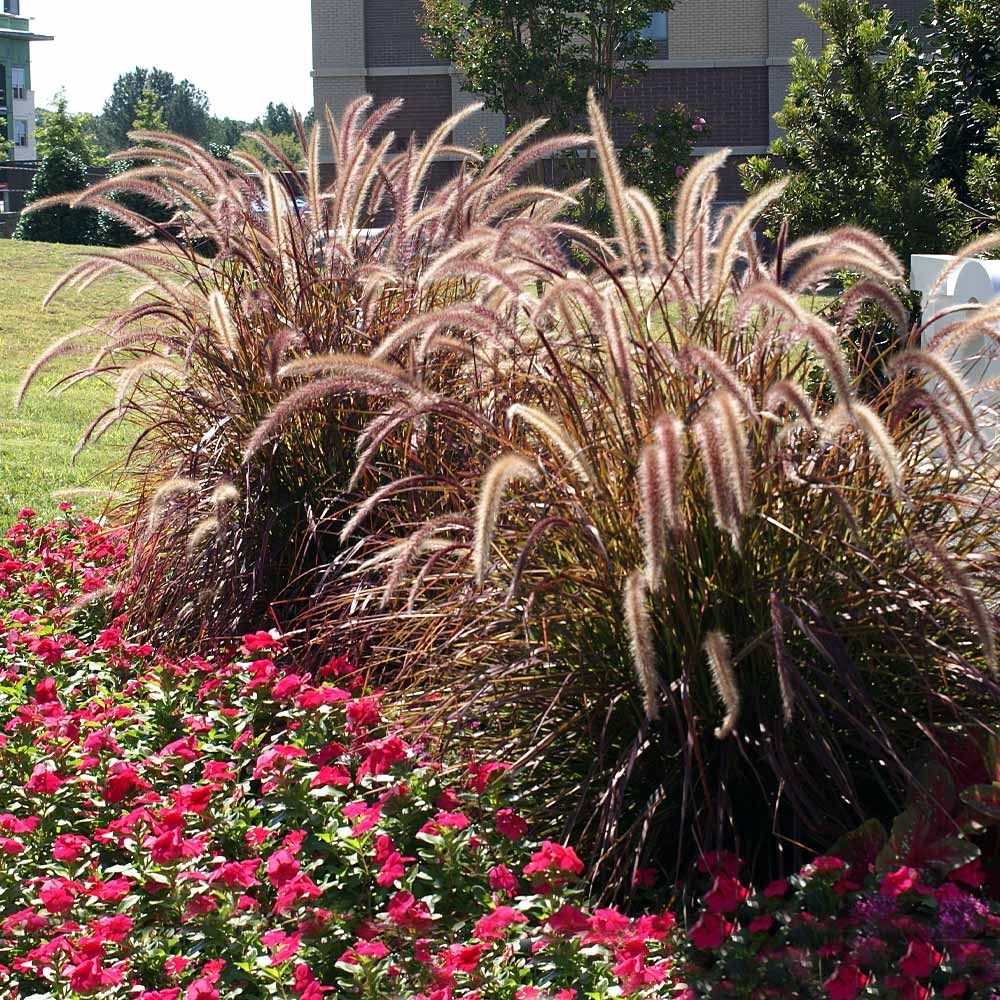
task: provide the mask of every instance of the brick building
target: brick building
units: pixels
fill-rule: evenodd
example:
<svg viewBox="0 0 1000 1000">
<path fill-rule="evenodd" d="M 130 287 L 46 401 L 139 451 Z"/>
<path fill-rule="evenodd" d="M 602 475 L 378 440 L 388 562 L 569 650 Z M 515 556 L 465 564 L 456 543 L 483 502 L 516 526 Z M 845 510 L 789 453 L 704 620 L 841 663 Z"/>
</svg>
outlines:
<svg viewBox="0 0 1000 1000">
<path fill-rule="evenodd" d="M 778 130 L 772 116 L 781 106 L 790 81 L 789 62 L 794 39 L 805 38 L 816 52 L 823 42 L 815 22 L 799 10 L 800 0 L 678 0 L 675 9 L 652 17 L 648 34 L 657 44 L 656 58 L 649 61 L 649 72 L 639 84 L 620 95 L 620 103 L 639 112 L 651 112 L 659 105 L 680 102 L 710 123 L 712 148 L 730 146 L 737 157 L 763 152 Z M 369 92 L 379 102 L 400 96 L 407 100 L 391 126 L 400 135 L 426 136 L 439 122 L 475 98 L 465 93 L 453 68 L 435 59 L 424 46 L 420 24 L 421 0 L 312 0 L 314 101 L 317 109 L 328 106 L 336 113 L 361 92 Z M 454 140 L 475 145 L 483 135 L 494 141 L 503 133 L 503 121 L 497 114 L 482 112 L 464 122 Z M 927 0 L 888 0 L 887 5 L 903 20 L 916 21 Z"/>
<path fill-rule="evenodd" d="M 36 159 L 35 136 L 35 105 L 30 66 L 30 43 L 38 41 L 51 40 L 51 36 L 37 34 L 31 30 L 29 18 L 21 16 L 21 0 L 4 0 L 0 17 L 0 133 L 12 142 L 11 159 L 15 161 L 30 161 Z"/>
</svg>

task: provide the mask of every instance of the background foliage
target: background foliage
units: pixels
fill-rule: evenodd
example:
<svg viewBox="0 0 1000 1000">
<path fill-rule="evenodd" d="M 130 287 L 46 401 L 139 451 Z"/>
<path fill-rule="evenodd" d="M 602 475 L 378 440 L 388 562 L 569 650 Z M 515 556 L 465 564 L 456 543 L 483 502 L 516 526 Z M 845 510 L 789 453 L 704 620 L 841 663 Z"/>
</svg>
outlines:
<svg viewBox="0 0 1000 1000">
<path fill-rule="evenodd" d="M 1000 59 L 995 41 L 1000 31 L 1000 7 L 957 0 L 934 0 L 920 28 L 900 25 L 887 8 L 876 9 L 866 0 L 822 0 L 809 10 L 824 32 L 825 50 L 814 55 L 800 42 L 792 59 L 792 87 L 776 120 L 787 132 L 773 143 L 769 157 L 753 157 L 741 168 L 745 185 L 752 193 L 779 177 L 790 177 L 789 188 L 769 214 L 773 236 L 783 218 L 788 218 L 794 235 L 816 232 L 836 223 L 856 223 L 880 232 L 905 260 L 911 252 L 954 252 L 977 230 L 996 225 L 1000 183 L 1000 100 L 998 94 Z"/>
</svg>

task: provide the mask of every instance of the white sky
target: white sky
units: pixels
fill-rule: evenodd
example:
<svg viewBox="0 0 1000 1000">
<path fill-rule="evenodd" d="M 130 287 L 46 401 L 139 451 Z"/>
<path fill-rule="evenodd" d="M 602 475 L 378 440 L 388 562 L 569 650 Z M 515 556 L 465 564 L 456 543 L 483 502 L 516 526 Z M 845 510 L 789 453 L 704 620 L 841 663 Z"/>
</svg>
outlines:
<svg viewBox="0 0 1000 1000">
<path fill-rule="evenodd" d="M 207 93 L 213 114 L 250 120 L 262 113 L 269 101 L 283 102 L 304 113 L 312 106 L 310 0 L 144 0 L 21 0 L 21 13 L 31 18 L 34 32 L 55 36 L 55 41 L 32 43 L 32 83 L 38 107 L 47 105 L 60 85 L 66 89 L 71 111 L 99 113 L 118 76 L 138 66 L 168 70 L 179 80 L 186 78 Z"/>
</svg>

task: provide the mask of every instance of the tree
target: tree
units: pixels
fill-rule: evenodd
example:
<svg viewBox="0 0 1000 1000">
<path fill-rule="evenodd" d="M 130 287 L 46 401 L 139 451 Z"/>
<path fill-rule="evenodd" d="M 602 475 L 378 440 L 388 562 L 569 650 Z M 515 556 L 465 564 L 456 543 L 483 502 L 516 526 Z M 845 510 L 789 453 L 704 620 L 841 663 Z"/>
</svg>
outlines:
<svg viewBox="0 0 1000 1000">
<path fill-rule="evenodd" d="M 53 107 L 39 110 L 39 118 L 36 128 L 36 141 L 39 158 L 43 159 L 55 149 L 69 150 L 78 156 L 87 167 L 96 165 L 103 157 L 92 131 L 94 119 L 92 115 L 84 113 L 71 113 L 68 109 L 68 99 L 64 89 L 59 89 L 53 101 Z"/>
<path fill-rule="evenodd" d="M 15 239 L 73 244 L 89 244 L 101 242 L 101 221 L 98 213 L 90 209 L 76 209 L 65 206 L 55 206 L 41 211 L 22 215 L 14 232 Z M 67 147 L 51 147 L 40 164 L 27 197 L 28 204 L 51 196 L 84 189 L 88 183 L 87 166 L 78 153 Z"/>
<path fill-rule="evenodd" d="M 166 131 L 167 127 L 159 97 L 153 89 L 148 85 L 144 88 L 136 107 L 136 113 L 131 128 L 136 131 L 148 131 L 161 132 Z"/>
<path fill-rule="evenodd" d="M 283 103 L 269 103 L 263 116 L 255 123 L 255 127 L 260 130 L 272 135 L 296 135 L 293 112 Z"/>
<path fill-rule="evenodd" d="M 615 88 L 632 83 L 646 71 L 644 60 L 654 54 L 655 46 L 641 35 L 652 14 L 673 7 L 673 0 L 658 3 L 638 0 L 573 0 L 569 2 L 540 2 L 536 0 L 424 0 L 424 23 L 428 43 L 434 55 L 457 66 L 471 91 L 480 94 L 488 107 L 505 115 L 513 127 L 539 116 L 548 117 L 556 128 L 566 128 L 584 112 L 587 92 L 594 89 L 605 112 L 610 111 Z"/>
<path fill-rule="evenodd" d="M 785 194 L 769 213 L 773 231 L 786 216 L 795 236 L 823 230 L 839 223 L 857 223 L 881 233 L 905 260 L 915 251 L 952 251 L 964 244 L 979 226 L 995 221 L 1000 195 L 1000 47 L 1000 6 L 953 0 L 934 0 L 924 20 L 924 33 L 910 32 L 886 10 L 874 10 L 868 0 L 821 0 L 813 13 L 828 44 L 817 57 L 800 41 L 792 59 L 792 85 L 776 120 L 787 132 L 773 143 L 768 157 L 752 157 L 742 169 L 744 184 L 752 193 L 782 175 L 791 178 Z"/>
<path fill-rule="evenodd" d="M 247 122 L 226 117 L 213 117 L 209 124 L 209 143 L 221 147 L 232 148 L 238 144 L 246 131 L 251 127 Z"/>
<path fill-rule="evenodd" d="M 278 147 L 293 164 L 299 167 L 304 166 L 304 156 L 302 148 L 296 135 L 285 133 L 271 133 L 263 132 L 259 133 L 267 136 L 274 145 Z M 236 148 L 249 153 L 259 158 L 270 168 L 284 168 L 282 164 L 257 140 L 249 135 L 242 138 Z"/>
<path fill-rule="evenodd" d="M 127 148 L 128 134 L 136 117 L 137 109 L 147 88 L 156 95 L 168 130 L 201 142 L 208 139 L 210 117 L 208 99 L 205 93 L 186 80 L 177 82 L 171 73 L 156 68 L 148 69 L 138 67 L 118 78 L 100 116 L 99 133 L 106 148 L 116 150 Z"/>
</svg>

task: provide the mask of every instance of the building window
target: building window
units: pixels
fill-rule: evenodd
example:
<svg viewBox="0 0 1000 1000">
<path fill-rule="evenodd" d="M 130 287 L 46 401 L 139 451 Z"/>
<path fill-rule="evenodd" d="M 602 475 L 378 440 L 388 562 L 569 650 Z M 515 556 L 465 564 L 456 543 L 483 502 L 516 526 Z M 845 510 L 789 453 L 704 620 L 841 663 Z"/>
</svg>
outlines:
<svg viewBox="0 0 1000 1000">
<path fill-rule="evenodd" d="M 26 72 L 24 68 L 13 67 L 11 71 L 11 86 L 13 99 L 18 100 L 24 100 L 26 96 Z"/>
<path fill-rule="evenodd" d="M 649 22 L 642 33 L 642 37 L 655 42 L 666 42 L 668 37 L 668 16 L 666 11 L 660 11 L 650 14 Z"/>
<path fill-rule="evenodd" d="M 15 15 L 20 15 L 20 0 L 4 0 L 4 13 Z"/>
<path fill-rule="evenodd" d="M 28 147 L 28 122 L 24 119 L 14 119 L 14 144 L 18 147 Z"/>
<path fill-rule="evenodd" d="M 0 108 L 6 109 L 7 105 L 6 70 L 4 65 L 0 65 Z"/>
</svg>

